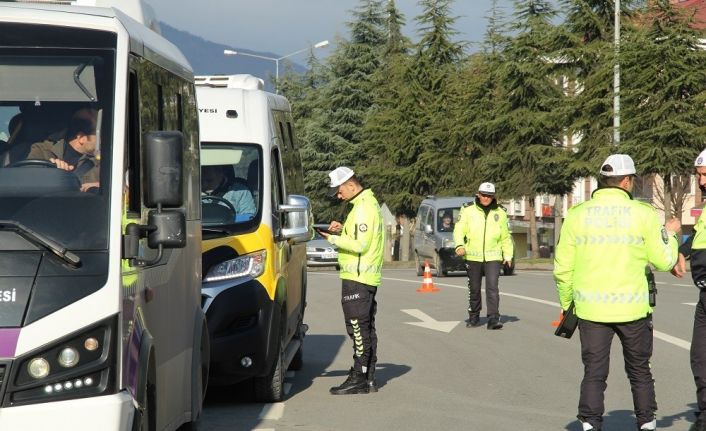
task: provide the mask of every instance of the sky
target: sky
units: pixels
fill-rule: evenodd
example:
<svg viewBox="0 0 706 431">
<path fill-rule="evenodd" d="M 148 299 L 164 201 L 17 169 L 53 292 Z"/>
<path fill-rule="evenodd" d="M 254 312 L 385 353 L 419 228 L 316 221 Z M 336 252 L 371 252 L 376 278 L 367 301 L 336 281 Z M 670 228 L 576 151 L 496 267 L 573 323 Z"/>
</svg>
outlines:
<svg viewBox="0 0 706 431">
<path fill-rule="evenodd" d="M 360 4 L 360 0 L 208 0 L 186 1 L 164 0 L 145 0 L 154 10 L 158 20 L 176 28 L 215 42 L 238 48 L 283 56 L 306 48 L 324 40 L 330 40 L 330 46 L 316 50 L 317 56 L 324 57 L 333 50 L 337 36 L 348 39 L 349 33 L 346 23 L 352 20 L 350 11 Z M 458 17 L 454 27 L 459 32 L 458 41 L 480 42 L 483 38 L 492 0 L 457 0 L 452 3 L 452 14 Z M 404 15 L 407 23 L 405 34 L 417 41 L 417 28 L 414 18 L 422 12 L 417 0 L 396 0 L 396 5 Z M 506 16 L 511 16 L 513 0 L 499 0 L 498 5 Z M 476 51 L 472 44 L 468 50 Z"/>
</svg>

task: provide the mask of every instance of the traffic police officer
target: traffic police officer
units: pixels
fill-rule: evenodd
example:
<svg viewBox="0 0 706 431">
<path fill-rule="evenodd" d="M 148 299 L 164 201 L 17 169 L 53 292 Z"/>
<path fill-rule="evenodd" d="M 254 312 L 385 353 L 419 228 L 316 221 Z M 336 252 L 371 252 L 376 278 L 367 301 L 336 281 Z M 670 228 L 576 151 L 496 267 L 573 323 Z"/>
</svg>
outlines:
<svg viewBox="0 0 706 431">
<path fill-rule="evenodd" d="M 381 273 L 383 260 L 384 236 L 382 216 L 379 204 L 371 190 L 363 188 L 349 167 L 339 167 L 330 173 L 329 195 L 351 203 L 353 206 L 343 225 L 335 220 L 329 224 L 329 231 L 333 233 L 320 232 L 327 240 L 338 248 L 338 260 L 342 282 L 342 306 L 348 335 L 353 341 L 354 363 L 345 382 L 329 390 L 333 395 L 377 392 L 374 376 L 376 362 L 377 338 L 375 324 L 375 317 L 377 305 L 375 298 L 377 289 L 381 282 Z"/>
<path fill-rule="evenodd" d="M 495 198 L 495 187 L 492 183 L 486 182 L 480 185 L 474 202 L 466 205 L 461 209 L 459 219 L 455 226 L 453 235 L 456 246 L 456 255 L 465 257 L 468 278 L 469 300 L 467 327 L 475 327 L 480 325 L 480 312 L 482 307 L 481 294 L 481 280 L 484 272 L 486 281 L 487 329 L 500 329 L 504 325 L 500 322 L 498 281 L 502 262 L 509 266 L 512 262 L 513 250 L 513 245 L 509 230 L 507 213 L 497 202 Z"/>
<path fill-rule="evenodd" d="M 703 210 L 694 228 L 695 232 L 679 249 L 679 262 L 672 272 L 676 276 L 681 278 L 685 271 L 685 258 L 691 258 L 691 269 L 693 281 L 700 290 L 699 297 L 694 316 L 693 332 L 690 352 L 691 366 L 696 387 L 697 409 L 696 415 L 697 419 L 689 431 L 706 431 L 706 415 L 701 414 L 706 411 L 706 214 Z M 695 169 L 698 183 L 702 193 L 706 193 L 706 149 L 698 155 L 695 161 Z"/>
<path fill-rule="evenodd" d="M 618 334 L 622 344 L 626 371 L 630 381 L 638 430 L 656 430 L 655 412 L 657 408 L 650 362 L 653 343 L 652 322 L 645 268 L 649 262 L 661 271 L 668 271 L 676 265 L 678 253 L 676 233 L 680 227 L 679 221 L 673 218 L 662 227 L 654 207 L 632 199 L 631 193 L 636 173 L 633 160 L 625 154 L 614 154 L 607 158 L 601 168 L 602 186 L 595 190 L 590 200 L 570 209 L 563 224 L 554 262 L 554 275 L 562 309 L 567 310 L 573 300 L 578 319 L 584 375 L 581 385 L 578 415 L 584 430 L 601 430 L 604 409 L 604 393 L 609 370 L 610 345 L 614 334 Z"/>
</svg>

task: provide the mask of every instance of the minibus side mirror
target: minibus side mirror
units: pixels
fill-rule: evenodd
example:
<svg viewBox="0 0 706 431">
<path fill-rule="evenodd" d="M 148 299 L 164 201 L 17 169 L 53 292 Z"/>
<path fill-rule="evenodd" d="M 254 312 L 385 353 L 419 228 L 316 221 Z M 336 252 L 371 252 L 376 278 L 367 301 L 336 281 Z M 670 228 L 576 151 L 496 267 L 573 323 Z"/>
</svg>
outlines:
<svg viewBox="0 0 706 431">
<path fill-rule="evenodd" d="M 295 243 L 305 242 L 311 239 L 313 235 L 313 216 L 311 208 L 311 203 L 307 197 L 299 195 L 289 195 L 287 199 L 287 204 L 279 205 L 278 211 L 285 214 L 285 225 L 280 232 L 280 238 L 287 240 L 291 240 Z"/>
<path fill-rule="evenodd" d="M 183 203 L 183 135 L 178 131 L 157 131 L 145 133 L 143 141 L 145 148 L 145 204 L 148 208 L 167 207 L 180 207 Z"/>
</svg>

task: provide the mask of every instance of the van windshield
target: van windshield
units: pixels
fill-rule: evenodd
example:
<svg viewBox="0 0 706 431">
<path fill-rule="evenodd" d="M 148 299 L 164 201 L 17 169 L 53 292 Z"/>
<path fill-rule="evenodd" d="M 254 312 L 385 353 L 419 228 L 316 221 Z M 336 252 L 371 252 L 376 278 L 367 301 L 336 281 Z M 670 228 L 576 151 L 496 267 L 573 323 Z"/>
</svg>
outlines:
<svg viewBox="0 0 706 431">
<path fill-rule="evenodd" d="M 70 250 L 105 250 L 108 246 L 108 226 L 113 92 L 114 86 L 114 49 L 0 47 L 0 202 L 0 219 L 12 225 L 18 223 Z M 57 159 L 66 163 L 62 167 L 55 163 Z"/>
<path fill-rule="evenodd" d="M 437 227 L 438 231 L 443 232 L 452 232 L 455 224 L 458 220 L 460 211 L 460 207 L 454 207 L 452 208 L 445 208 L 437 210 Z"/>
<path fill-rule="evenodd" d="M 203 142 L 201 150 L 201 185 L 202 225 L 206 228 L 214 228 L 231 232 L 248 230 L 257 225 L 261 215 L 262 165 L 262 155 L 261 146 L 254 144 L 228 143 L 211 143 Z"/>
</svg>

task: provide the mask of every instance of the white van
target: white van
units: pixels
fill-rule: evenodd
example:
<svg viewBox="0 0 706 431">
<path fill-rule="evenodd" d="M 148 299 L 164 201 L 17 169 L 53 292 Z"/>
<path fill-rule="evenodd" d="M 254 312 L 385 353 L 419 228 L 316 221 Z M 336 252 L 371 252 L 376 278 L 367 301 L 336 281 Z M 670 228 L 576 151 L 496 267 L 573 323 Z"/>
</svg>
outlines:
<svg viewBox="0 0 706 431">
<path fill-rule="evenodd" d="M 307 277 L 305 241 L 312 237 L 310 201 L 303 196 L 303 171 L 293 132 L 293 122 L 289 103 L 284 97 L 263 91 L 263 81 L 250 75 L 196 77 L 201 139 L 203 251 L 203 304 L 211 337 L 211 385 L 226 385 L 254 377 L 255 399 L 270 402 L 282 400 L 284 373 L 288 368 L 297 369 L 302 366 L 302 345 L 306 327 L 303 323 Z M 220 180 L 210 181 L 215 169 Z"/>
</svg>

